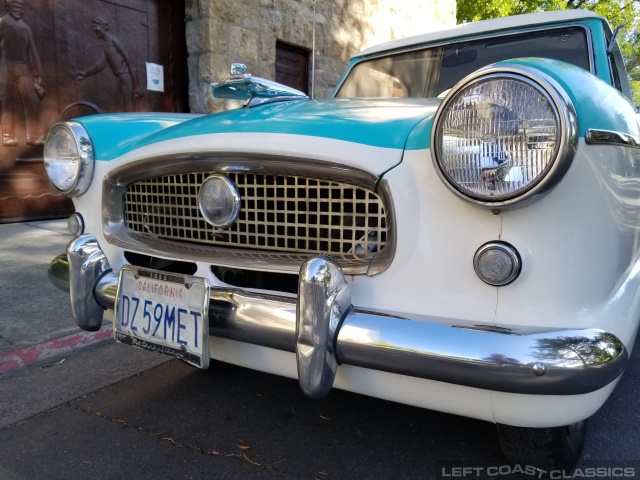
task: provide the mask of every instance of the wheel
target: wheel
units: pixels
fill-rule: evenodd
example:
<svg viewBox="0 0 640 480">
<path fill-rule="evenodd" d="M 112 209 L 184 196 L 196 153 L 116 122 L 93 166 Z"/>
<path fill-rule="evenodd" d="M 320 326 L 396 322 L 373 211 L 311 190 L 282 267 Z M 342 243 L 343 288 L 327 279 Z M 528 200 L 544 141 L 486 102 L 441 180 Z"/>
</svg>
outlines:
<svg viewBox="0 0 640 480">
<path fill-rule="evenodd" d="M 497 425 L 500 443 L 504 454 L 512 462 L 522 465 L 529 465 L 547 470 L 570 470 L 574 467 L 581 455 L 587 431 L 587 421 L 586 419 L 571 425 L 548 428 L 532 428 Z"/>
</svg>

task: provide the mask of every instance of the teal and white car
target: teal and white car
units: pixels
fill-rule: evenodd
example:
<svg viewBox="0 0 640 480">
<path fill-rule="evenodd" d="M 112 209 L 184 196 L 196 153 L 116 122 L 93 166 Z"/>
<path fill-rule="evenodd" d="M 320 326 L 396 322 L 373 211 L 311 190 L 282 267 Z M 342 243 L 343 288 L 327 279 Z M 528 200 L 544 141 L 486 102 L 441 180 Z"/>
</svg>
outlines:
<svg viewBox="0 0 640 480">
<path fill-rule="evenodd" d="M 244 100 L 243 108 L 212 115 L 112 114 L 85 117 L 52 126 L 45 144 L 46 169 L 57 189 L 73 198 L 76 211 L 69 223 L 76 237 L 50 267 L 51 281 L 69 292 L 76 321 L 84 330 L 99 330 L 105 316 L 112 318 L 115 340 L 175 355 L 203 369 L 213 359 L 297 379 L 305 395 L 319 399 L 335 388 L 496 423 L 504 451 L 513 461 L 542 468 L 568 468 L 578 461 L 587 421 L 611 395 L 630 358 L 640 315 L 640 131 L 623 62 L 612 31 L 603 18 L 584 10 L 534 14 L 481 22 L 383 44 L 354 56 L 331 99 L 315 100 L 289 88 L 245 73 L 242 65 L 234 65 L 231 77 L 212 87 L 214 96 Z"/>
</svg>

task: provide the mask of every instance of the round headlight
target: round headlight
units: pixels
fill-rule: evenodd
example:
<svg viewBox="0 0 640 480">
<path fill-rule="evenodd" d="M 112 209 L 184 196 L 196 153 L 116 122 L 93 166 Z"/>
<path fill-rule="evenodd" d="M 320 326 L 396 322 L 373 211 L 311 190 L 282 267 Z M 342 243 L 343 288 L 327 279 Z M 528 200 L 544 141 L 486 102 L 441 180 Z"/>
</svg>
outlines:
<svg viewBox="0 0 640 480">
<path fill-rule="evenodd" d="M 48 131 L 44 146 L 44 155 L 45 167 L 50 180 L 57 190 L 70 196 L 80 195 L 86 191 L 91 181 L 94 166 L 93 147 L 89 136 L 85 129 L 78 122 L 66 122 L 56 124 Z"/>
<path fill-rule="evenodd" d="M 232 225 L 236 220 L 240 211 L 240 197 L 236 185 L 227 177 L 223 175 L 212 175 L 206 179 L 201 186 L 198 196 L 200 211 L 207 222 L 215 227 L 222 228 Z"/>
<path fill-rule="evenodd" d="M 512 71 L 485 69 L 465 79 L 449 92 L 439 109 L 435 120 L 432 142 L 436 167 L 440 175 L 454 192 L 469 201 L 494 208 L 510 206 L 549 188 L 566 170 L 572 159 L 575 145 L 568 144 L 574 140 L 575 116 L 570 102 L 559 86 L 538 72 L 531 72 L 524 68 Z"/>
</svg>

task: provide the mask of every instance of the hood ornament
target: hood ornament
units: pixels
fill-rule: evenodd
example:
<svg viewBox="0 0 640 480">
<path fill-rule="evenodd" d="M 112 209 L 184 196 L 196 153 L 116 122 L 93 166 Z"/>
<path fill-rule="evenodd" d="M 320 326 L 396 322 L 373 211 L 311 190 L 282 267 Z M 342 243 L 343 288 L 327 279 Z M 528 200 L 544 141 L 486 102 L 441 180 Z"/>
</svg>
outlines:
<svg viewBox="0 0 640 480">
<path fill-rule="evenodd" d="M 245 100 L 244 107 L 251 107 L 267 103 L 310 99 L 307 95 L 300 91 L 279 83 L 264 78 L 256 77 L 246 73 L 246 68 L 245 64 L 235 63 L 231 66 L 230 73 L 230 77 L 223 80 L 219 83 L 211 83 L 212 93 L 215 98 L 222 98 L 236 100 Z"/>
</svg>

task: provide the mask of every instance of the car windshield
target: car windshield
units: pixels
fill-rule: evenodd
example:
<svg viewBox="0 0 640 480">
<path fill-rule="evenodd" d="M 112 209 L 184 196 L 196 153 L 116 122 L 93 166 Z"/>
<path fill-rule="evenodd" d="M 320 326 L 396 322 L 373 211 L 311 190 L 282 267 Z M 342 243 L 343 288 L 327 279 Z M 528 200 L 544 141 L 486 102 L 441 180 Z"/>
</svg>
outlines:
<svg viewBox="0 0 640 480">
<path fill-rule="evenodd" d="M 388 55 L 357 63 L 351 70 L 335 96 L 339 98 L 428 98 L 442 96 L 459 81 L 467 75 L 482 67 L 499 61 L 522 57 L 541 57 L 554 59 L 573 64 L 590 71 L 590 60 L 586 31 L 580 27 L 565 28 L 486 38 L 409 51 L 392 55 Z"/>
</svg>

